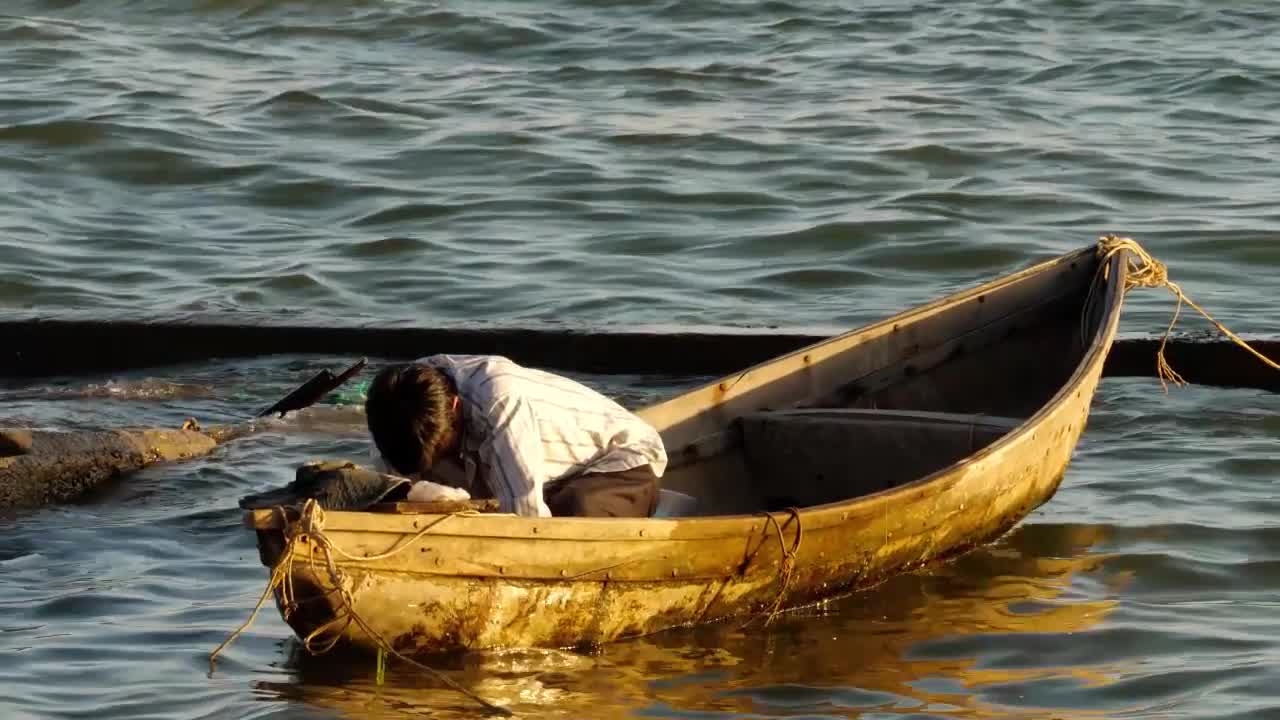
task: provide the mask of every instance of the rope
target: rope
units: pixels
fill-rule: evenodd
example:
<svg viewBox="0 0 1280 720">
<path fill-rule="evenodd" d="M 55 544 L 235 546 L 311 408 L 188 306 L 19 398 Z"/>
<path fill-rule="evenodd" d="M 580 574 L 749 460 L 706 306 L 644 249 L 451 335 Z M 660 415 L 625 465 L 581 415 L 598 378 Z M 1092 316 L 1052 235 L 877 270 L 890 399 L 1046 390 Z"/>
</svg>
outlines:
<svg viewBox="0 0 1280 720">
<path fill-rule="evenodd" d="M 1168 364 L 1165 354 L 1167 343 L 1180 315 L 1183 303 L 1190 306 L 1234 342 L 1272 368 L 1280 371 L 1280 365 L 1255 349 L 1215 319 L 1199 305 L 1186 296 L 1178 284 L 1169 279 L 1167 266 L 1153 257 L 1133 239 L 1106 234 L 1099 239 L 1098 252 L 1101 262 L 1105 262 L 1120 251 L 1128 251 L 1130 255 L 1127 260 L 1128 271 L 1124 289 L 1125 293 L 1136 287 L 1153 288 L 1166 287 L 1178 300 L 1173 316 L 1162 338 L 1157 354 L 1157 374 L 1165 391 L 1169 381 L 1180 387 L 1187 382 Z"/>
<path fill-rule="evenodd" d="M 795 566 L 797 553 L 801 546 L 803 535 L 803 529 L 799 509 L 790 506 L 787 511 L 796 524 L 796 533 L 794 542 L 791 547 L 787 549 L 782 528 L 777 519 L 772 513 L 765 513 L 766 521 L 766 528 L 771 523 L 776 533 L 781 557 L 779 573 L 781 579 L 777 593 L 772 606 L 766 615 L 764 625 L 768 626 L 781 611 L 783 601 L 790 584 Z M 741 626 L 746 627 L 759 618 L 762 614 L 757 614 Z"/>
<path fill-rule="evenodd" d="M 324 567 L 332 587 L 324 591 L 323 597 L 337 596 L 338 601 L 334 619 L 309 633 L 303 640 L 303 645 L 311 654 L 322 654 L 333 649 L 353 622 L 377 644 L 379 650 L 395 657 L 425 672 L 449 688 L 465 695 L 492 713 L 508 717 L 513 715 L 508 709 L 493 704 L 439 672 L 400 653 L 355 610 L 350 580 L 338 567 L 333 557 L 337 555 L 354 562 L 366 562 L 388 558 L 406 550 L 436 526 L 455 515 L 472 515 L 475 511 L 467 511 L 446 515 L 429 524 L 407 541 L 380 555 L 358 557 L 346 552 L 331 541 L 324 532 L 324 511 L 314 499 L 307 499 L 298 522 L 288 523 L 282 507 L 277 509 L 287 542 L 280 559 L 276 564 L 266 587 L 248 620 L 228 636 L 209 656 L 211 674 L 217 655 L 253 623 L 268 597 L 278 588 L 282 612 L 286 621 L 298 606 L 293 591 L 293 563 L 298 543 L 303 542 L 308 545 L 307 559 L 317 579 L 321 577 L 316 564 L 316 547 L 322 551 Z"/>
</svg>

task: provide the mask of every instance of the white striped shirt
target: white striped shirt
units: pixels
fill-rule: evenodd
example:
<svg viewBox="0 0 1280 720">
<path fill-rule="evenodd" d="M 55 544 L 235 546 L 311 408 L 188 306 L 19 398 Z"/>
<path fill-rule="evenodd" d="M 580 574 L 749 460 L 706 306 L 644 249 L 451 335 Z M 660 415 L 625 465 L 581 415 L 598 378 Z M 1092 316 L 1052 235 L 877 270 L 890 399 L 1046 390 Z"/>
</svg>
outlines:
<svg viewBox="0 0 1280 720">
<path fill-rule="evenodd" d="M 478 473 L 498 501 L 501 511 L 526 516 L 552 516 L 542 494 L 546 483 L 586 473 L 617 472 L 648 464 L 656 475 L 661 477 L 668 461 L 661 437 L 652 426 L 602 394 L 568 378 L 521 366 L 502 356 L 432 355 L 416 361 L 439 369 L 452 379 L 460 397 L 463 417 L 462 454 L 468 485 Z"/>
</svg>

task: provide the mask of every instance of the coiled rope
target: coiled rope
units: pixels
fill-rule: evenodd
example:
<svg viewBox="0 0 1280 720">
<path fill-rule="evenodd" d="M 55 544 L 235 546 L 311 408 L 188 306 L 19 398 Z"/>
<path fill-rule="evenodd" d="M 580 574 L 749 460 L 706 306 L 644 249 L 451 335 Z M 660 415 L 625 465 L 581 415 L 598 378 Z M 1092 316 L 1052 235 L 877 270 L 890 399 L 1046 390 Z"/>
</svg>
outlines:
<svg viewBox="0 0 1280 720">
<path fill-rule="evenodd" d="M 772 605 L 767 613 L 761 613 L 750 618 L 741 627 L 747 627 L 761 617 L 765 618 L 764 626 L 768 626 L 780 612 L 793 575 L 797 556 L 803 537 L 803 527 L 799 508 L 791 507 L 785 510 L 791 517 L 786 524 L 790 524 L 790 520 L 795 520 L 795 540 L 789 549 L 786 544 L 783 531 L 783 526 L 772 513 L 765 513 L 766 520 L 765 533 L 771 524 L 775 531 L 779 549 L 779 587 Z"/>
<path fill-rule="evenodd" d="M 1166 393 L 1169 381 L 1181 387 L 1187 383 L 1168 363 L 1165 353 L 1168 340 L 1179 318 L 1184 303 L 1190 306 L 1235 343 L 1274 369 L 1280 370 L 1280 365 L 1252 347 L 1245 341 L 1232 332 L 1186 295 L 1178 284 L 1168 278 L 1168 270 L 1165 264 L 1157 260 L 1133 239 L 1114 235 L 1103 235 L 1098 242 L 1098 254 L 1101 262 L 1105 263 L 1114 255 L 1122 251 L 1128 251 L 1126 280 L 1124 289 L 1125 293 L 1136 287 L 1153 288 L 1166 287 L 1177 299 L 1177 305 L 1157 351 L 1157 375 Z"/>
<path fill-rule="evenodd" d="M 313 654 L 322 654 L 334 648 L 353 622 L 385 652 L 425 672 L 451 689 L 463 694 L 493 713 L 508 717 L 513 714 L 507 709 L 493 704 L 439 672 L 400 653 L 355 610 L 351 579 L 336 565 L 335 555 L 353 562 L 368 562 L 392 557 L 408 549 L 440 524 L 457 515 L 475 515 L 474 511 L 450 513 L 435 520 L 404 542 L 381 554 L 368 556 L 354 556 L 336 545 L 324 532 L 325 512 L 314 499 L 308 499 L 304 505 L 299 520 L 289 523 L 282 507 L 276 509 L 287 543 L 273 569 L 268 583 L 247 621 L 230 634 L 209 656 L 211 674 L 219 653 L 251 626 L 268 598 L 278 589 L 281 595 L 280 603 L 285 620 L 298 608 L 293 588 L 293 567 L 296 549 L 299 544 L 307 545 L 307 558 L 316 579 L 323 577 L 316 570 L 316 548 L 320 550 L 331 587 L 325 591 L 323 597 L 337 597 L 337 606 L 334 619 L 309 633 L 302 641 L 307 651 Z"/>
</svg>

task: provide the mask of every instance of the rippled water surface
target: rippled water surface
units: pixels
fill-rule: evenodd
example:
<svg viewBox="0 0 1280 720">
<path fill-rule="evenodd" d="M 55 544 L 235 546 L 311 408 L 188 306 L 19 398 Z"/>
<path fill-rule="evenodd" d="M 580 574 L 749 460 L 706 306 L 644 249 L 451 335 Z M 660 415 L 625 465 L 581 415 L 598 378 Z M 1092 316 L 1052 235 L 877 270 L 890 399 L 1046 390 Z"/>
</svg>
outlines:
<svg viewBox="0 0 1280 720">
<path fill-rule="evenodd" d="M 1174 279 L 1237 332 L 1279 332 L 1280 7 L 1268 2 L 1027 0 L 1022 2 L 410 2 L 406 0 L 15 0 L 0 5 L 0 315 L 75 315 L 101 319 L 201 312 L 223 319 L 302 316 L 335 323 L 848 327 L 1116 232 L 1132 235 L 1170 266 Z M 750 630 L 716 626 L 615 645 L 597 656 L 515 652 L 461 658 L 445 672 L 530 717 L 1280 717 L 1280 638 L 1275 619 L 1280 578 L 1276 397 L 1250 391 L 1189 388 L 1163 395 L 1151 380 L 1106 381 L 1062 490 L 1009 536 L 956 562 Z M 251 610 L 266 576 L 234 504 L 241 494 L 285 481 L 302 459 L 362 451 L 357 412 L 329 405 L 185 466 L 149 470 L 78 504 L 0 517 L 0 710 L 5 717 L 394 717 L 468 715 L 474 707 L 404 667 L 377 686 L 373 667 L 301 655 L 275 612 L 266 612 L 208 676 L 205 655 Z M 90 427 L 241 418 L 314 370 L 319 359 L 291 358 L 0 384 L 0 422 Z M 680 388 L 689 378 L 587 377 L 633 406 Z M 1128 299 L 1125 332 L 1159 332 L 1172 309 L 1168 295 L 1144 290 Z"/>
</svg>

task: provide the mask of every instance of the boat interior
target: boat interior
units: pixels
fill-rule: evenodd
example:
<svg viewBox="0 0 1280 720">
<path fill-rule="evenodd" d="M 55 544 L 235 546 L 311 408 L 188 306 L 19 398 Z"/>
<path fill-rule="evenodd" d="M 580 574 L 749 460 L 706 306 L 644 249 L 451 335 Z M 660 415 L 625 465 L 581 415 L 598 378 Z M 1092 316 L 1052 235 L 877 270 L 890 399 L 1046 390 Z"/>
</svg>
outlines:
<svg viewBox="0 0 1280 720">
<path fill-rule="evenodd" d="M 812 506 L 849 500 L 902 485 L 948 468 L 1019 428 L 1068 384 L 1112 310 L 1105 279 L 1092 252 L 1082 251 L 1040 268 L 977 288 L 743 371 L 640 411 L 664 433 L 669 459 L 660 514 L 723 515 Z"/>
</svg>

